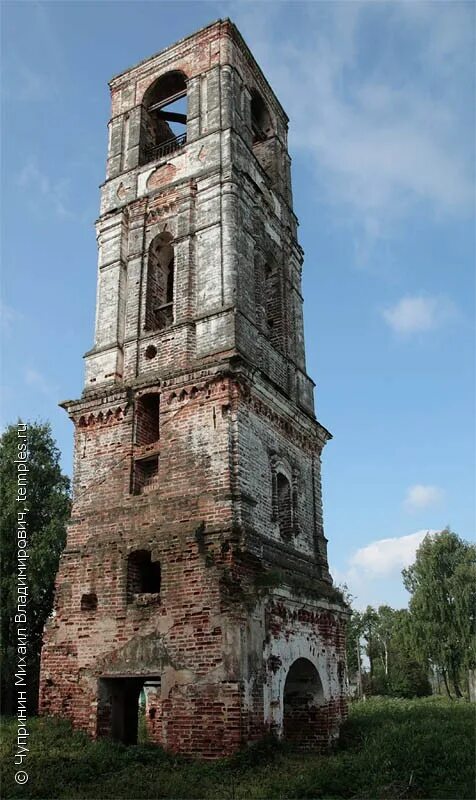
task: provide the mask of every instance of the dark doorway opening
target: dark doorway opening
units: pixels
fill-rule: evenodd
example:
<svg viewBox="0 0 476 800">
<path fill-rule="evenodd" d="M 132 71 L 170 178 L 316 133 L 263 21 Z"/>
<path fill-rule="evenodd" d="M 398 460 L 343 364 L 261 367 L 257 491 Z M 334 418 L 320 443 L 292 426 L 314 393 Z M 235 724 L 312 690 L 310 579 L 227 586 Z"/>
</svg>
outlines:
<svg viewBox="0 0 476 800">
<path fill-rule="evenodd" d="M 317 670 L 311 661 L 305 658 L 299 658 L 291 665 L 285 682 L 283 702 L 284 706 L 283 731 L 285 737 L 300 749 L 311 749 L 319 745 L 323 733 L 320 729 L 319 708 L 323 703 L 324 699 L 322 683 Z"/>
<path fill-rule="evenodd" d="M 153 704 L 149 709 L 150 702 L 149 698 L 157 698 L 160 691 L 160 677 L 141 676 L 107 677 L 99 679 L 98 716 L 97 720 L 98 736 L 107 737 L 127 745 L 134 745 L 142 743 L 148 739 L 147 732 L 148 727 L 147 720 L 152 709 L 155 709 L 151 718 L 155 720 L 157 716 L 157 710 Z"/>
</svg>

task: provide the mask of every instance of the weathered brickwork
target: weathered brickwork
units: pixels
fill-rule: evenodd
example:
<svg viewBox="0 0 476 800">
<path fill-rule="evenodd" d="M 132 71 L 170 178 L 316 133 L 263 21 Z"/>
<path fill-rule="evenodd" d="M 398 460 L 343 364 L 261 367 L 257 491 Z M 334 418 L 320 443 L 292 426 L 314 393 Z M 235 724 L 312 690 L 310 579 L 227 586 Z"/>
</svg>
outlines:
<svg viewBox="0 0 476 800">
<path fill-rule="evenodd" d="M 306 374 L 301 293 L 302 252 L 297 242 L 287 147 L 287 117 L 234 25 L 226 19 L 211 25 L 113 79 L 107 174 L 97 229 L 99 257 L 95 342 L 86 356 L 86 382 L 81 399 L 63 404 L 75 426 L 73 511 L 57 579 L 54 611 L 44 631 L 40 705 L 43 713 L 64 716 L 93 737 L 108 736 L 127 742 L 136 742 L 139 708 L 144 705 L 149 738 L 173 751 L 215 759 L 271 731 L 306 748 L 324 747 L 335 737 L 345 713 L 345 608 L 331 584 L 323 526 L 320 469 L 321 450 L 331 435 L 314 418 L 313 383 Z M 186 95 L 187 114 L 173 105 Z"/>
</svg>

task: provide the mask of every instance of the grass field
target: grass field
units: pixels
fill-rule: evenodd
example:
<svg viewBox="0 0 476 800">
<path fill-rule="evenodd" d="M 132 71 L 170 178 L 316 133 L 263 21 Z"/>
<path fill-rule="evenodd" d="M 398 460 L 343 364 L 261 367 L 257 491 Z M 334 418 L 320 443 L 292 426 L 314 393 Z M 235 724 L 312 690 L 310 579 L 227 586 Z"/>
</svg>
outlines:
<svg viewBox="0 0 476 800">
<path fill-rule="evenodd" d="M 2 798 L 107 798 L 137 800 L 141 798 L 214 798 L 222 800 L 252 800 L 262 798 L 431 798 L 462 800 L 474 798 L 474 707 L 464 702 L 451 702 L 438 698 L 407 700 L 375 698 L 353 705 L 338 748 L 330 755 L 299 755 L 274 742 L 265 742 L 230 759 L 212 763 L 198 763 L 167 755 L 158 748 L 150 745 L 127 747 L 106 741 L 91 743 L 85 735 L 72 732 L 68 723 L 33 718 L 29 723 L 31 751 L 25 766 L 30 777 L 24 788 L 15 785 L 13 758 L 15 720 L 4 721 L 1 734 Z"/>
</svg>

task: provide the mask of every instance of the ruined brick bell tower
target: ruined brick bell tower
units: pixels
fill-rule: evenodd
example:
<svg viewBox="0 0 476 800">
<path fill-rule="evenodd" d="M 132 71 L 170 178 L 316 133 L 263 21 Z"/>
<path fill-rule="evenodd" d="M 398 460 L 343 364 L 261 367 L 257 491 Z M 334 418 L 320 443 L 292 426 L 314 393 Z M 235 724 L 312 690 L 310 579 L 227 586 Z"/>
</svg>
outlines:
<svg viewBox="0 0 476 800">
<path fill-rule="evenodd" d="M 271 731 L 310 749 L 332 740 L 346 711 L 344 637 L 346 612 L 329 574 L 322 520 L 320 454 L 330 435 L 314 418 L 313 385 L 305 369 L 301 284 L 302 251 L 296 238 L 287 147 L 287 117 L 234 24 L 220 20 L 114 78 L 107 168 L 97 229 L 99 264 L 95 344 L 86 356 L 86 383 L 81 399 L 63 404 L 75 426 L 74 505 L 57 579 L 55 609 L 44 631 L 40 705 L 42 713 L 64 716 L 94 737 L 109 736 L 131 744 L 137 740 L 139 697 L 144 698 L 148 736 L 169 750 L 209 757 L 225 755 Z"/>
</svg>

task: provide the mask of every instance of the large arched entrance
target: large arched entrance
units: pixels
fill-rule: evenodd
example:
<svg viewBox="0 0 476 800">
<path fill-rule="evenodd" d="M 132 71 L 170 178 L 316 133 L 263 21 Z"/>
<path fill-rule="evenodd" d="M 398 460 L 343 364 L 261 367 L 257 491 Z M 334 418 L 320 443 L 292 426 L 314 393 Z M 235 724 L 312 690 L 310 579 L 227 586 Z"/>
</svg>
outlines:
<svg viewBox="0 0 476 800">
<path fill-rule="evenodd" d="M 319 733 L 319 708 L 323 702 L 323 687 L 317 670 L 311 661 L 305 658 L 299 658 L 291 665 L 285 683 L 283 701 L 283 737 L 301 748 L 309 749 L 318 745 Z"/>
</svg>

